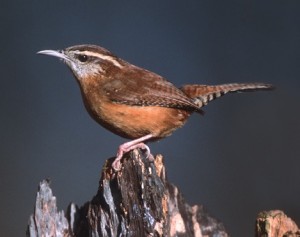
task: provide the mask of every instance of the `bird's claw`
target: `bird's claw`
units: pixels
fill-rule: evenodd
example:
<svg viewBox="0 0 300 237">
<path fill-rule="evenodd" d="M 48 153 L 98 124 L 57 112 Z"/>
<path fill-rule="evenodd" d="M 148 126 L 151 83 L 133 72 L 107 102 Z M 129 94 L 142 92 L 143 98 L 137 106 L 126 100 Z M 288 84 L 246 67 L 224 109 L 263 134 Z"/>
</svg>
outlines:
<svg viewBox="0 0 300 237">
<path fill-rule="evenodd" d="M 151 153 L 150 149 L 146 144 L 142 143 L 140 143 L 129 146 L 125 143 L 126 144 L 123 144 L 119 147 L 117 155 L 115 159 L 112 164 L 113 169 L 116 171 L 120 171 L 121 169 L 121 160 L 124 154 L 130 151 L 135 149 L 139 149 L 146 150 L 146 159 L 150 160 L 148 161 L 153 161 L 154 159 L 153 155 Z"/>
</svg>

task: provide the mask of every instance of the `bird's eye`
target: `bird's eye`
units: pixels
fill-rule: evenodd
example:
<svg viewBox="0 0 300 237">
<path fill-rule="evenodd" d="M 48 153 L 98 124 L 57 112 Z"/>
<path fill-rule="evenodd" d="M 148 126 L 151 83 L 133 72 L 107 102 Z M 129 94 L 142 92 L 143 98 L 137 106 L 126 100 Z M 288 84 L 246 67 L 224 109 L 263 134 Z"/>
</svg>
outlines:
<svg viewBox="0 0 300 237">
<path fill-rule="evenodd" d="M 77 57 L 80 62 L 87 62 L 88 58 L 88 56 L 83 54 L 78 54 Z"/>
</svg>

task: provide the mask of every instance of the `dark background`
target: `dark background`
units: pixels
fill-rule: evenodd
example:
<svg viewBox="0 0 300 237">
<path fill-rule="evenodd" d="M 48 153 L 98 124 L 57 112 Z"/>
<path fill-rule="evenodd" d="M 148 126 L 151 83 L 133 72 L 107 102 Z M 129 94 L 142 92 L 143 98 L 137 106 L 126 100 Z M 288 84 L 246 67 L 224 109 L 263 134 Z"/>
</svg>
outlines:
<svg viewBox="0 0 300 237">
<path fill-rule="evenodd" d="M 100 172 L 105 160 L 115 154 L 119 144 L 125 141 L 102 128 L 91 119 L 84 109 L 78 87 L 67 67 L 54 58 L 35 55 L 38 50 L 64 48 L 75 44 L 90 43 L 101 45 L 130 62 L 162 75 L 179 86 L 186 83 L 212 84 L 259 81 L 275 84 L 277 91 L 229 95 L 209 104 L 204 117 L 197 115 L 192 116 L 186 126 L 174 133 L 172 137 L 150 145 L 152 152 L 164 154 L 169 180 L 179 186 L 189 204 L 203 204 L 210 213 L 222 221 L 231 235 L 247 237 L 254 236 L 254 223 L 257 213 L 263 210 L 282 209 L 300 224 L 299 179 L 300 151 L 299 147 L 300 135 L 299 88 L 300 64 L 300 1 L 225 1 L 63 1 L 13 1 L 0 3 L 1 47 L 0 51 L 1 83 L 0 89 L 1 101 L 0 145 L 1 149 L 0 172 L 1 201 L 0 236 L 24 236 L 28 219 L 33 210 L 38 183 L 45 178 L 51 178 L 54 193 L 57 197 L 59 209 L 64 209 L 72 201 L 81 205 L 96 193 Z"/>
</svg>

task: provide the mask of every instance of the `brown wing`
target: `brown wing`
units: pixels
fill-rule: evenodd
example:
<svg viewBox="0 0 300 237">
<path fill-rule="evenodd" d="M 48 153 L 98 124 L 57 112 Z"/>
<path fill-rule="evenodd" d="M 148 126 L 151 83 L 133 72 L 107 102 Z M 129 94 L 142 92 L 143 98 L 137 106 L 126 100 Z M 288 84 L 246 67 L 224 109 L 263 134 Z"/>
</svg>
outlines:
<svg viewBox="0 0 300 237">
<path fill-rule="evenodd" d="M 197 111 L 200 112 L 198 106 L 185 94 L 171 83 L 166 80 L 160 76 L 151 72 L 135 67 L 131 70 L 127 70 L 126 74 L 119 75 L 115 75 L 115 78 L 106 83 L 102 88 L 110 100 L 116 103 L 126 104 L 130 105 L 139 106 L 156 106 L 174 108 Z"/>
</svg>

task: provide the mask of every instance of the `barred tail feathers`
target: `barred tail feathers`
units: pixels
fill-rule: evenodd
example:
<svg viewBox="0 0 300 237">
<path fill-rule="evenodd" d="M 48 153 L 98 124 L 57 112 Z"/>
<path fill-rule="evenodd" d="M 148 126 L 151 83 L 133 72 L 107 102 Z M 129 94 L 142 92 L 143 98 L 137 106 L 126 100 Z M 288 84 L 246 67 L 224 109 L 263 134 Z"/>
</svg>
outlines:
<svg viewBox="0 0 300 237">
<path fill-rule="evenodd" d="M 249 92 L 263 90 L 271 90 L 275 88 L 270 84 L 258 83 L 230 83 L 232 84 L 214 85 L 216 86 L 204 85 L 184 85 L 184 86 L 180 88 L 184 93 L 192 99 L 193 99 L 195 104 L 200 108 L 206 105 L 211 101 L 224 95 L 228 93 Z"/>
</svg>

